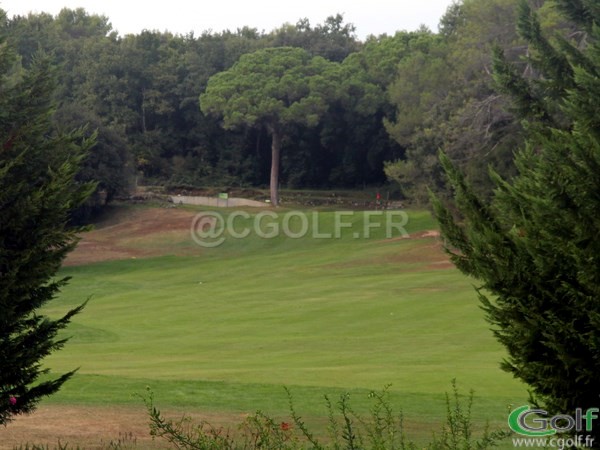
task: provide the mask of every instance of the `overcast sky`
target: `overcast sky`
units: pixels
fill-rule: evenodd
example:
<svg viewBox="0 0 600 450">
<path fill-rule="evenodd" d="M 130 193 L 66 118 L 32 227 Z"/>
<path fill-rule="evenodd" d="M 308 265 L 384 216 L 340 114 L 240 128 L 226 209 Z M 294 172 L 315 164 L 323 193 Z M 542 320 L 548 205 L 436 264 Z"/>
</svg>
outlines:
<svg viewBox="0 0 600 450">
<path fill-rule="evenodd" d="M 206 30 L 221 31 L 225 29 L 235 30 L 245 25 L 269 32 L 286 22 L 294 24 L 301 18 L 307 17 L 313 25 L 320 23 L 328 16 L 343 13 L 346 23 L 353 23 L 357 28 L 357 34 L 361 39 L 370 34 L 394 33 L 399 30 L 415 30 L 423 23 L 436 32 L 438 21 L 453 0 L 338 0 L 334 1 L 314 0 L 285 1 L 280 0 L 168 0 L 159 2 L 152 0 L 145 1 L 117 0 L 0 0 L 0 7 L 8 12 L 9 17 L 15 15 L 24 15 L 30 12 L 48 12 L 55 15 L 64 7 L 74 8 L 83 7 L 89 12 L 106 15 L 115 29 L 122 35 L 129 33 L 138 33 L 143 29 L 157 30 L 183 34 L 193 31 L 197 35 Z"/>
</svg>

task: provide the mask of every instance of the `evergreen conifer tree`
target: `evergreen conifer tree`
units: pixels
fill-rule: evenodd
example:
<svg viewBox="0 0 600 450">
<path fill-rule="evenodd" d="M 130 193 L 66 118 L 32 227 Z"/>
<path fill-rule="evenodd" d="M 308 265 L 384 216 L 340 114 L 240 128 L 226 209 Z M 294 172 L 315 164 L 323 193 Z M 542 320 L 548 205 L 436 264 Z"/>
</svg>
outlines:
<svg viewBox="0 0 600 450">
<path fill-rule="evenodd" d="M 55 393 L 74 372 L 54 377 L 47 376 L 49 369 L 42 366 L 43 358 L 64 346 L 65 340 L 57 338 L 57 334 L 83 306 L 75 307 L 56 320 L 45 315 L 40 309 L 54 298 L 67 279 L 54 278 L 65 256 L 75 246 L 77 230 L 68 225 L 70 212 L 84 201 L 95 186 L 88 184 L 78 184 L 75 179 L 79 166 L 87 151 L 93 143 L 93 139 L 84 139 L 81 132 L 60 135 L 52 132 L 52 97 L 55 83 L 50 62 L 40 55 L 28 71 L 23 71 L 9 46 L 2 40 L 0 44 L 0 423 L 5 425 L 16 415 L 32 411 L 42 397 Z"/>
<path fill-rule="evenodd" d="M 518 25 L 530 44 L 531 62 L 538 75 L 535 79 L 524 77 L 502 59 L 501 51 L 496 54 L 496 78 L 502 92 L 510 94 L 529 131 L 528 144 L 515 155 L 519 174 L 513 180 L 503 180 L 491 170 L 496 189 L 491 204 L 478 197 L 462 175 L 444 154 L 440 157 L 454 193 L 453 205 L 444 205 L 438 198 L 433 198 L 434 210 L 453 261 L 460 270 L 480 281 L 479 296 L 494 333 L 509 353 L 501 367 L 529 385 L 532 403 L 545 409 L 552 414 L 575 414 L 575 410 L 600 407 L 600 30 L 600 10 L 595 1 L 577 0 L 557 0 L 556 4 L 567 18 L 579 25 L 578 43 L 561 38 L 551 40 L 544 37 L 536 15 L 524 1 Z M 600 444 L 600 425 L 595 423 L 595 430 L 584 433 L 596 436 L 596 445 Z"/>
</svg>

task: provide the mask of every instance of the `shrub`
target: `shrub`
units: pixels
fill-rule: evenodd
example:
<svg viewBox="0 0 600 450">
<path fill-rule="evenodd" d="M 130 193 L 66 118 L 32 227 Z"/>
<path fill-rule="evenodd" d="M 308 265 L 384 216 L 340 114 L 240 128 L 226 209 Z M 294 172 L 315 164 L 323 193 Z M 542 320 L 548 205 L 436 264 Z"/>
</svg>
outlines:
<svg viewBox="0 0 600 450">
<path fill-rule="evenodd" d="M 465 402 L 461 401 L 456 381 L 452 381 L 452 394 L 446 394 L 446 419 L 441 430 L 433 435 L 430 442 L 423 447 L 408 438 L 405 431 L 403 413 L 394 413 L 389 396 L 389 386 L 378 392 L 371 392 L 369 397 L 374 401 L 368 417 L 362 417 L 353 411 L 349 394 L 342 395 L 335 403 L 326 395 L 325 400 L 328 413 L 328 442 L 321 441 L 308 427 L 296 410 L 291 393 L 286 387 L 290 408 L 290 422 L 278 422 L 268 415 L 260 411 L 249 417 L 239 426 L 240 433 L 234 434 L 228 429 L 212 426 L 207 422 L 193 423 L 190 417 L 185 415 L 179 420 L 167 419 L 154 404 L 154 398 L 151 389 L 143 398 L 150 421 L 150 432 L 153 437 L 162 438 L 179 449 L 196 450 L 280 449 L 351 450 L 415 450 L 422 447 L 432 450 L 483 450 L 494 446 L 510 434 L 505 431 L 490 431 L 488 424 L 481 436 L 475 437 L 471 414 L 473 395 L 472 390 Z"/>
</svg>

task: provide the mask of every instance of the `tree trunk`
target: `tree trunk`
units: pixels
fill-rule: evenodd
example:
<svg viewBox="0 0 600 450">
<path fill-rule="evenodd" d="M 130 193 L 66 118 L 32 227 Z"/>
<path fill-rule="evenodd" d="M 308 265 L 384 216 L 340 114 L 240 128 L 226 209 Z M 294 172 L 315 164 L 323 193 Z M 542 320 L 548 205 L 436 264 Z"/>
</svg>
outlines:
<svg viewBox="0 0 600 450">
<path fill-rule="evenodd" d="M 280 157 L 281 144 L 282 138 L 280 130 L 276 127 L 270 127 L 272 142 L 272 159 L 270 181 L 270 190 L 271 202 L 276 208 L 279 203 L 278 189 L 279 179 Z"/>
<path fill-rule="evenodd" d="M 142 112 L 141 116 L 142 120 L 142 128 L 143 134 L 146 134 L 147 130 L 146 129 L 146 112 L 145 103 L 146 99 L 145 94 L 145 89 L 142 89 L 142 101 L 141 108 Z"/>
</svg>

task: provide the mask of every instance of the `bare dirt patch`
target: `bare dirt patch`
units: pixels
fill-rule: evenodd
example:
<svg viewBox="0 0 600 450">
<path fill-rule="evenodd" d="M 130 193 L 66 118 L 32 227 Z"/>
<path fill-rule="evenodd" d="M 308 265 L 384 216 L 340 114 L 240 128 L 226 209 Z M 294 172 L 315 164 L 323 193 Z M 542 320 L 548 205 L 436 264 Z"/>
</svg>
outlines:
<svg viewBox="0 0 600 450">
<path fill-rule="evenodd" d="M 149 430 L 148 419 L 143 405 L 138 407 L 79 406 L 48 405 L 41 407 L 30 415 L 19 417 L 6 427 L 0 428 L 0 450 L 9 449 L 27 444 L 48 445 L 50 449 L 55 448 L 59 443 L 74 448 L 79 447 L 88 450 L 111 448 L 111 442 L 117 443 L 119 439 L 124 440 L 129 446 L 146 450 L 167 448 L 168 444 L 160 439 L 153 441 Z M 240 415 L 211 413 L 205 414 L 195 413 L 188 414 L 196 424 L 205 421 L 218 427 L 233 428 L 246 417 Z M 177 420 L 183 416 L 183 411 L 167 411 L 163 412 L 166 418 Z"/>
<path fill-rule="evenodd" d="M 429 238 L 436 238 L 440 236 L 440 232 L 437 230 L 426 230 L 418 232 L 417 232 L 410 235 L 410 238 L 416 239 Z"/>
<path fill-rule="evenodd" d="M 114 213 L 110 219 L 100 223 L 97 228 L 84 234 L 76 249 L 69 254 L 65 262 L 66 266 L 80 265 L 103 261 L 155 256 L 167 254 L 193 254 L 201 252 L 201 247 L 194 245 L 190 235 L 190 229 L 195 213 L 190 211 L 174 208 L 141 208 L 137 209 L 127 209 L 125 213 L 118 211 Z"/>
<path fill-rule="evenodd" d="M 20 417 L 5 428 L 0 429 L 0 449 L 10 449 L 25 443 L 41 445 L 49 445 L 51 449 L 59 443 L 75 447 L 80 446 L 87 449 L 107 448 L 111 441 L 115 441 L 124 436 L 136 441 L 140 448 L 161 448 L 152 442 L 143 409 L 116 407 L 53 406 L 41 406 L 37 411 L 30 415 Z"/>
<path fill-rule="evenodd" d="M 408 237 L 398 239 L 406 239 L 419 240 L 421 244 L 411 249 L 403 251 L 402 253 L 394 257 L 394 261 L 399 263 L 424 264 L 426 269 L 449 269 L 454 267 L 445 251 L 440 238 L 440 232 L 437 230 L 425 230 L 410 234 Z M 396 240 L 398 238 L 389 240 Z"/>
<path fill-rule="evenodd" d="M 398 250 L 381 256 L 357 259 L 340 263 L 329 264 L 328 267 L 343 268 L 357 267 L 376 264 L 389 264 L 394 266 L 403 272 L 410 271 L 449 269 L 454 268 L 443 248 L 442 242 L 439 238 L 440 234 L 438 230 L 427 230 L 414 233 L 407 236 L 374 241 L 374 244 L 385 246 L 397 244 L 402 241 L 416 241 L 416 245 L 402 246 L 397 245 L 393 248 Z"/>
<path fill-rule="evenodd" d="M 440 237 L 440 232 L 437 230 L 425 230 L 417 232 L 411 234 L 388 239 L 385 241 L 388 242 L 399 241 L 409 239 L 419 239 L 432 238 L 436 238 Z"/>
</svg>

